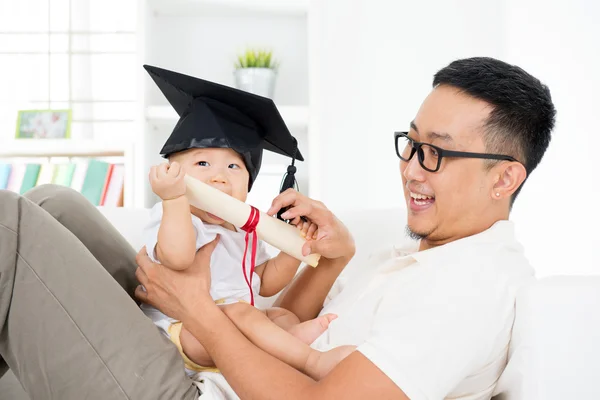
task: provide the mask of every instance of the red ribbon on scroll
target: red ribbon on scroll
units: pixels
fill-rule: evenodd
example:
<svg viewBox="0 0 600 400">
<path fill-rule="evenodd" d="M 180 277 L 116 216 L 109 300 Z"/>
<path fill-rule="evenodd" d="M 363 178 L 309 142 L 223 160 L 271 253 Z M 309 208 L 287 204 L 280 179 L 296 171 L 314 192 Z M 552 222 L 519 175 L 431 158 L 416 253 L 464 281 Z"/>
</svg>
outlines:
<svg viewBox="0 0 600 400">
<path fill-rule="evenodd" d="M 245 279 L 250 291 L 250 304 L 254 307 L 254 297 L 252 287 L 252 280 L 256 265 L 255 266 L 257 247 L 257 237 L 256 228 L 260 219 L 260 212 L 255 207 L 251 206 L 251 213 L 245 225 L 240 228 L 246 232 L 244 254 L 242 262 L 242 266 Z M 250 276 L 248 277 L 246 266 L 247 253 L 250 235 L 252 235 L 252 243 Z"/>
</svg>

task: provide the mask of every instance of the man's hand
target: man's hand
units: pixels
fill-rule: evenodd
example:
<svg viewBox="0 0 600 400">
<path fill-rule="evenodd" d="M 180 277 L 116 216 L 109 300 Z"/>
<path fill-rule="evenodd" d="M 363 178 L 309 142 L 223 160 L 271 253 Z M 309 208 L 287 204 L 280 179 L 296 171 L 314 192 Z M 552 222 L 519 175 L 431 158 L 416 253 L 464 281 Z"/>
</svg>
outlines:
<svg viewBox="0 0 600 400">
<path fill-rule="evenodd" d="M 210 296 L 211 277 L 210 272 L 210 259 L 213 251 L 219 239 L 218 235 L 215 240 L 202 247 L 196 254 L 193 264 L 185 270 L 181 271 L 172 270 L 163 265 L 151 261 L 144 248 L 139 252 L 136 258 L 137 265 L 136 276 L 141 285 L 136 288 L 135 294 L 138 299 L 157 308 L 170 317 L 182 320 L 184 315 L 190 315 L 196 311 L 202 302 L 207 301 L 214 303 Z"/>
<path fill-rule="evenodd" d="M 305 244 L 302 251 L 305 256 L 312 253 L 317 253 L 326 258 L 333 259 L 344 257 L 352 258 L 355 253 L 355 246 L 354 241 L 349 231 L 335 215 L 325 207 L 323 203 L 311 199 L 303 195 L 292 189 L 289 189 L 279 195 L 273 200 L 271 208 L 267 211 L 267 215 L 274 216 L 281 208 L 290 207 L 281 217 L 287 220 L 291 220 L 292 224 L 297 226 L 303 222 L 301 217 L 306 217 L 314 225 L 311 230 L 311 224 L 307 229 L 307 233 L 318 230 L 317 239 L 312 241 L 308 234 L 308 240 Z"/>
<path fill-rule="evenodd" d="M 308 221 L 303 221 L 301 220 L 296 226 L 300 231 L 302 236 L 308 240 L 317 240 L 318 236 L 318 227 L 315 223 Z"/>
<path fill-rule="evenodd" d="M 154 193 L 160 197 L 163 201 L 176 199 L 186 194 L 186 185 L 184 180 L 185 172 L 179 163 L 174 162 L 172 163 L 163 163 L 157 166 L 153 166 L 150 171 L 149 176 L 151 186 Z"/>
</svg>

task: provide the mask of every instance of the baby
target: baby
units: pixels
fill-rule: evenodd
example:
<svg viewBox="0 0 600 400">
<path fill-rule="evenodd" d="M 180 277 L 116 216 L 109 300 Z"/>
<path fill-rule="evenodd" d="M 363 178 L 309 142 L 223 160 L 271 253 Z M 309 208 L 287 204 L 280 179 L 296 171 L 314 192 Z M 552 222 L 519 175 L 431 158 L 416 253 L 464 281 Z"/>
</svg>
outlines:
<svg viewBox="0 0 600 400">
<path fill-rule="evenodd" d="M 211 264 L 211 295 L 243 333 L 259 347 L 316 379 L 323 377 L 354 348 L 340 347 L 323 353 L 313 349 L 309 346 L 328 326 L 335 316 L 327 315 L 303 323 L 290 311 L 279 308 L 271 308 L 262 312 L 250 305 L 251 298 L 257 296 L 270 297 L 281 291 L 294 277 L 300 264 L 298 260 L 281 251 L 275 258 L 269 258 L 263 242 L 259 241 L 254 274 L 250 290 L 241 266 L 245 247 L 245 233 L 217 217 L 190 205 L 186 196 L 185 173 L 241 201 L 247 199 L 249 175 L 241 156 L 230 148 L 200 148 L 186 150 L 169 156 L 169 162 L 152 168 L 150 174 L 150 180 L 153 191 L 163 200 L 152 208 L 151 221 L 146 231 L 146 246 L 149 256 L 155 261 L 175 270 L 184 270 L 192 264 L 197 250 L 220 235 L 220 240 L 212 255 Z M 143 305 L 144 311 L 178 347 L 185 361 L 187 374 L 191 376 L 198 372 L 209 370 L 215 371 L 213 362 L 203 347 L 185 328 L 180 322 L 168 317 L 148 305 Z M 303 234 L 316 232 L 315 227 L 308 224 L 302 224 Z"/>
<path fill-rule="evenodd" d="M 298 260 L 282 252 L 270 259 L 263 242 L 247 244 L 245 232 L 209 213 L 191 206 L 187 198 L 184 178 L 186 174 L 244 202 L 259 173 L 264 149 L 293 159 L 282 188 L 294 187 L 295 160 L 303 161 L 296 139 L 292 136 L 272 100 L 230 87 L 160 68 L 146 65 L 145 68 L 180 117 L 160 153 L 169 161 L 151 169 L 149 178 L 153 191 L 163 200 L 153 207 L 146 233 L 146 247 L 149 257 L 171 269 L 184 270 L 192 264 L 197 250 L 219 235 L 220 239 L 211 256 L 211 296 L 244 335 L 262 349 L 315 379 L 323 377 L 342 359 L 353 351 L 354 347 L 344 346 L 325 352 L 314 351 L 309 345 L 323 333 L 336 316 L 326 315 L 301 323 L 296 315 L 284 309 L 272 308 L 262 311 L 254 307 L 253 299 L 257 296 L 270 297 L 280 292 L 293 279 L 300 265 Z M 213 361 L 202 346 L 179 322 L 144 304 L 143 310 L 178 348 L 185 362 L 188 375 L 208 370 L 216 371 Z M 311 223 L 303 222 L 297 226 L 305 237 L 312 239 L 318 228 Z M 250 250 L 253 246 L 257 250 L 255 260 Z"/>
</svg>

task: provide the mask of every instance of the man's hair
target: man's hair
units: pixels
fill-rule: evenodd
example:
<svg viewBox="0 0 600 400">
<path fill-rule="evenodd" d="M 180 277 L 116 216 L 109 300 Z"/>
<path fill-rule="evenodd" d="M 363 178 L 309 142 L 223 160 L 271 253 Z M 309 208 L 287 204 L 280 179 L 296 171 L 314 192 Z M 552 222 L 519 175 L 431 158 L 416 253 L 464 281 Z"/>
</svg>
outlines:
<svg viewBox="0 0 600 400">
<path fill-rule="evenodd" d="M 456 88 L 466 94 L 489 103 L 493 108 L 484 126 L 484 141 L 487 152 L 492 153 L 509 155 L 524 163 L 528 177 L 540 162 L 550 142 L 551 132 L 554 128 L 556 111 L 548 87 L 519 67 L 492 58 L 482 57 L 456 60 L 436 73 L 433 80 L 433 87 L 440 85 L 448 85 Z M 512 205 L 523 185 L 513 194 Z M 489 167 L 493 166 L 496 162 L 490 162 Z"/>
</svg>

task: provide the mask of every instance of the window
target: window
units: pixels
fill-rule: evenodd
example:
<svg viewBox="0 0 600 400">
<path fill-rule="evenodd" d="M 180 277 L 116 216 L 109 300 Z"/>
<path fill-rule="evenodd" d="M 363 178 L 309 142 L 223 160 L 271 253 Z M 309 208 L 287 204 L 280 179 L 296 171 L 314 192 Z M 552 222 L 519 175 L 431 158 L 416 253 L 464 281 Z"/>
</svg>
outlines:
<svg viewBox="0 0 600 400">
<path fill-rule="evenodd" d="M 134 130 L 134 118 L 136 111 L 136 27 L 137 19 L 136 0 L 14 0 L 0 2 L 0 141 L 14 137 L 18 109 L 71 108 L 73 119 L 71 133 L 73 139 L 92 138 L 102 141 L 121 140 Z"/>
</svg>

